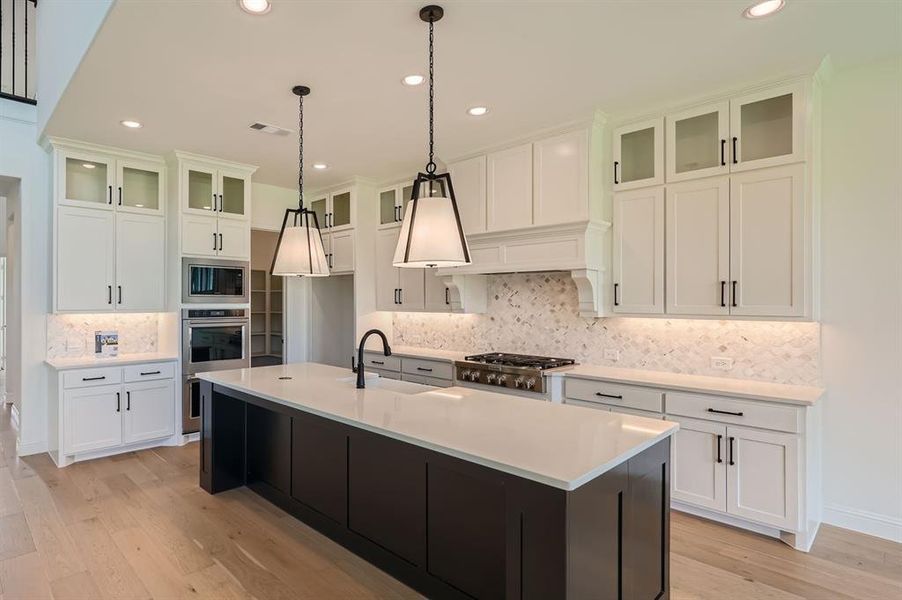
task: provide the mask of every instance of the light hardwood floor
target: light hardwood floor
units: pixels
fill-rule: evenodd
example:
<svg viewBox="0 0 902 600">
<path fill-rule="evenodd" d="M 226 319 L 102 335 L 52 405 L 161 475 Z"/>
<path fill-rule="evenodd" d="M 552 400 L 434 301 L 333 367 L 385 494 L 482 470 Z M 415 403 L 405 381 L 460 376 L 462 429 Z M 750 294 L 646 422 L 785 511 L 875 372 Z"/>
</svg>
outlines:
<svg viewBox="0 0 902 600">
<path fill-rule="evenodd" d="M 16 459 L 8 407 L 0 411 L 0 600 L 75 599 L 138 599 L 213 598 L 301 599 L 414 598 L 416 593 L 243 488 L 211 497 L 197 486 L 197 445 L 151 450 L 75 464 L 60 471 L 45 455 Z M 902 546 L 824 525 L 811 554 L 801 554 L 774 540 L 674 512 L 672 523 L 672 598 L 677 599 L 753 599 L 902 598 Z"/>
</svg>

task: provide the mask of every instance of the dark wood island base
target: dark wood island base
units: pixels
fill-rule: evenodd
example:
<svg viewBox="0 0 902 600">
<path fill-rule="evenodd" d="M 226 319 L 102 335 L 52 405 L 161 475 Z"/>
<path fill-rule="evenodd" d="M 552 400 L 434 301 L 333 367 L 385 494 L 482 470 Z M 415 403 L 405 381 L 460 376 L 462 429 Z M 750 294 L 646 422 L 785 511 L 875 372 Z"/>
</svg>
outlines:
<svg viewBox="0 0 902 600">
<path fill-rule="evenodd" d="M 200 452 L 200 484 L 211 495 L 244 485 L 289 513 L 430 598 L 581 599 L 623 599 L 650 600 L 669 597 L 669 481 L 670 439 L 666 438 L 604 474 L 571 491 L 546 485 L 204 381 L 202 385 L 202 418 Z"/>
</svg>

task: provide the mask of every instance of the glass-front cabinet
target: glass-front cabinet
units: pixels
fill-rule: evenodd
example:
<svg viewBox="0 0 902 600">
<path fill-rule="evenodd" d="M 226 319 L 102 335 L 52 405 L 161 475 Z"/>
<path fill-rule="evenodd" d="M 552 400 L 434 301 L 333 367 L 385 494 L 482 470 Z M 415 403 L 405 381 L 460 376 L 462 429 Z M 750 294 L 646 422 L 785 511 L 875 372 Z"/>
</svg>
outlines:
<svg viewBox="0 0 902 600">
<path fill-rule="evenodd" d="M 243 219 L 249 218 L 248 204 L 247 200 L 250 195 L 250 179 L 242 173 L 236 173 L 223 170 L 219 170 L 217 174 L 219 202 L 219 216 Z"/>
<path fill-rule="evenodd" d="M 321 231 L 338 231 L 352 228 L 354 224 L 354 213 L 352 199 L 352 194 L 350 190 L 343 190 L 315 198 L 309 203 L 309 207 L 316 215 Z"/>
<path fill-rule="evenodd" d="M 325 196 L 313 200 L 309 205 L 310 210 L 315 213 L 317 223 L 321 231 L 327 230 L 328 199 L 329 197 Z"/>
<path fill-rule="evenodd" d="M 694 178 L 725 174 L 729 172 L 730 149 L 729 144 L 729 102 L 721 102 L 691 109 L 666 116 L 666 159 L 667 181 L 674 182 Z"/>
<path fill-rule="evenodd" d="M 61 162 L 63 166 L 62 189 L 63 193 L 62 201 L 67 204 L 98 207 L 103 205 L 112 206 L 113 198 L 112 188 L 115 179 L 114 168 L 114 161 L 106 158 L 84 154 L 74 154 L 66 153 Z"/>
<path fill-rule="evenodd" d="M 250 219 L 250 173 L 197 163 L 183 163 L 182 169 L 183 185 L 183 211 L 189 213 L 215 215 L 219 217 L 243 220 Z"/>
<path fill-rule="evenodd" d="M 120 209 L 135 212 L 163 212 L 164 183 L 161 166 L 150 163 L 128 160 L 118 160 L 117 165 L 117 182 L 116 199 L 117 205 Z"/>
<path fill-rule="evenodd" d="M 731 170 L 736 171 L 775 166 L 804 160 L 804 141 L 806 102 L 804 85 L 791 85 L 750 94 L 733 99 L 730 103 L 731 159 Z"/>
<path fill-rule="evenodd" d="M 664 118 L 657 118 L 620 127 L 614 131 L 613 163 L 612 167 L 613 185 L 614 190 L 625 190 L 664 183 Z"/>
<path fill-rule="evenodd" d="M 143 213 L 163 213 L 164 163 L 160 161 L 133 159 L 60 148 L 57 162 L 58 202 L 63 205 L 112 209 Z"/>
<path fill-rule="evenodd" d="M 379 192 L 380 219 L 379 226 L 392 226 L 400 224 L 402 221 L 407 207 L 410 201 L 413 188 L 412 183 L 404 185 L 397 185 L 384 189 Z"/>
</svg>

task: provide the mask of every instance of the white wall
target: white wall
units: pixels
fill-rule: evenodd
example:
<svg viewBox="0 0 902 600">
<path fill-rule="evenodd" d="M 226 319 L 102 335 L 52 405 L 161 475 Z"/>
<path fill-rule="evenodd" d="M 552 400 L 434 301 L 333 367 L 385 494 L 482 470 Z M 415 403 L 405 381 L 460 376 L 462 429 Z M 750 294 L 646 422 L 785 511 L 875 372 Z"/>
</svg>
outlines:
<svg viewBox="0 0 902 600">
<path fill-rule="evenodd" d="M 37 116 L 37 131 L 42 132 L 71 79 L 113 4 L 113 0 L 40 0 L 36 22 L 37 36 L 36 68 L 37 84 L 36 97 L 38 101 Z"/>
<path fill-rule="evenodd" d="M 897 58 L 837 73 L 825 87 L 823 100 L 822 287 L 822 333 L 823 379 L 829 395 L 823 405 L 825 521 L 902 541 L 902 58 Z"/>
<path fill-rule="evenodd" d="M 286 208 L 297 208 L 298 196 L 296 189 L 285 188 L 262 183 L 252 182 L 252 204 L 251 227 L 257 229 L 276 231 L 280 230 Z"/>
<path fill-rule="evenodd" d="M 36 107 L 0 99 L 0 176 L 20 179 L 18 212 L 10 195 L 10 208 L 15 213 L 14 236 L 19 235 L 20 252 L 18 257 L 11 256 L 10 261 L 20 259 L 11 265 L 12 277 L 18 279 L 21 296 L 21 310 L 17 323 L 8 325 L 28 334 L 21 336 L 21 364 L 13 365 L 12 354 L 17 351 L 13 345 L 9 345 L 10 369 L 15 368 L 19 373 L 10 373 L 10 377 L 20 376 L 21 393 L 17 403 L 20 407 L 20 421 L 19 454 L 39 453 L 45 449 L 47 437 L 46 426 L 47 390 L 44 360 L 46 351 L 46 315 L 50 308 L 51 246 L 50 157 L 37 144 Z M 11 296 L 14 292 L 14 282 L 9 291 Z"/>
</svg>

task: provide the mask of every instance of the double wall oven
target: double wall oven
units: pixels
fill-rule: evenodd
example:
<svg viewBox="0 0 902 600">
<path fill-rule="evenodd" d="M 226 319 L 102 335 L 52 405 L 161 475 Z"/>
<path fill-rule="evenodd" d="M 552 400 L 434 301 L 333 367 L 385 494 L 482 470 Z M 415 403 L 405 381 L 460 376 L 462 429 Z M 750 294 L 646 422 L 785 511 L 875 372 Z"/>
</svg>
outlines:
<svg viewBox="0 0 902 600">
<path fill-rule="evenodd" d="M 210 371 L 250 367 L 250 325 L 248 309 L 198 309 L 182 309 L 182 340 L 183 396 L 182 401 L 183 433 L 191 433 L 199 431 L 200 419 L 200 400 L 199 393 L 200 383 L 195 374 Z"/>
</svg>

